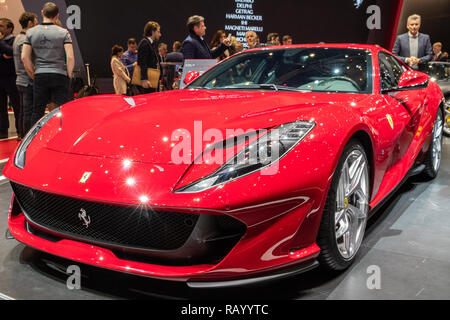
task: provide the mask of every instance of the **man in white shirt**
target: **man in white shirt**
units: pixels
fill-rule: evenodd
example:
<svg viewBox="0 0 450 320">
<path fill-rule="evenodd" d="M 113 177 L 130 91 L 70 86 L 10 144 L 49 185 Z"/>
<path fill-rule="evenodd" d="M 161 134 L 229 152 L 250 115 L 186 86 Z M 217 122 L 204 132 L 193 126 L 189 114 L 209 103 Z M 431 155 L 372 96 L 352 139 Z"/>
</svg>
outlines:
<svg viewBox="0 0 450 320">
<path fill-rule="evenodd" d="M 152 21 L 148 21 L 144 28 L 144 38 L 140 42 L 138 48 L 138 53 L 137 60 L 138 64 L 141 69 L 141 86 L 137 86 L 141 94 L 151 93 L 159 90 L 157 88 L 153 88 L 148 78 L 148 69 L 160 69 L 160 61 L 157 47 L 157 43 L 161 36 L 161 28 L 159 23 Z"/>
</svg>

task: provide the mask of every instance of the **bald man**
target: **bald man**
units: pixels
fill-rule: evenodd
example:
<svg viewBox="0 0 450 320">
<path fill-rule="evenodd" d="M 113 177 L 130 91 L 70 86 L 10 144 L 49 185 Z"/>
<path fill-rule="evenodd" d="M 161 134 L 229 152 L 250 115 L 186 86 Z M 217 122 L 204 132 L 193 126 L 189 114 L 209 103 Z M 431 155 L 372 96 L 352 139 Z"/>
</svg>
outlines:
<svg viewBox="0 0 450 320">
<path fill-rule="evenodd" d="M 257 48 L 261 47 L 260 41 L 258 36 L 255 31 L 249 30 L 251 31 L 247 31 L 245 36 L 247 45 L 249 49 Z"/>
</svg>

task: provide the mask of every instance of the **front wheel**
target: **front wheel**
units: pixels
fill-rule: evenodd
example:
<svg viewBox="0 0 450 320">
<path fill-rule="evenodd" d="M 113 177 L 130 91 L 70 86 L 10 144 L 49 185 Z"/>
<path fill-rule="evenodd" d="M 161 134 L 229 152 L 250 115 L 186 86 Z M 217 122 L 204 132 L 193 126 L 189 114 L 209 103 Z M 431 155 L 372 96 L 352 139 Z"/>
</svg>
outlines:
<svg viewBox="0 0 450 320">
<path fill-rule="evenodd" d="M 364 149 L 360 142 L 356 140 L 351 140 L 345 148 L 337 166 L 327 198 L 317 239 L 317 243 L 321 249 L 321 253 L 319 259 L 320 264 L 331 270 L 343 270 L 349 267 L 353 261 L 360 247 L 364 236 L 368 214 L 369 204 L 369 189 L 370 185 L 369 176 L 369 163 Z"/>
</svg>

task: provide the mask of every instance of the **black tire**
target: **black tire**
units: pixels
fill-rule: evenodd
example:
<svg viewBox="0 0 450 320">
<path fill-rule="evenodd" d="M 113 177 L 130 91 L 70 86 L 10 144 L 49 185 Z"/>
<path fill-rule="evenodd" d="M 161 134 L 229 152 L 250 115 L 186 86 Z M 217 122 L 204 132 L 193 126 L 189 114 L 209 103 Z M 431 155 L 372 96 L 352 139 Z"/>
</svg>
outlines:
<svg viewBox="0 0 450 320">
<path fill-rule="evenodd" d="M 347 269 L 352 263 L 357 254 L 348 260 L 343 258 L 338 249 L 336 238 L 335 214 L 337 210 L 337 202 L 336 200 L 337 190 L 341 174 L 344 163 L 348 156 L 355 150 L 361 151 L 365 158 L 367 165 L 369 166 L 366 153 L 361 143 L 357 140 L 353 139 L 345 147 L 334 174 L 333 178 L 324 209 L 317 239 L 317 243 L 321 250 L 318 260 L 321 266 L 328 270 L 339 271 Z"/>
<path fill-rule="evenodd" d="M 434 167 L 433 162 L 433 153 L 432 155 L 434 139 L 432 137 L 432 141 L 429 148 L 425 156 L 424 162 L 425 168 L 423 172 L 423 176 L 427 178 L 432 179 L 436 178 L 437 175 L 439 171 L 440 165 L 436 168 Z M 439 108 L 438 111 L 435 122 L 436 122 L 440 115 L 442 120 L 443 118 L 443 112 L 441 108 Z M 441 151 L 442 149 L 442 144 L 443 134 L 440 141 L 441 145 Z M 435 131 L 435 129 L 434 128 L 432 134 L 434 138 Z"/>
</svg>

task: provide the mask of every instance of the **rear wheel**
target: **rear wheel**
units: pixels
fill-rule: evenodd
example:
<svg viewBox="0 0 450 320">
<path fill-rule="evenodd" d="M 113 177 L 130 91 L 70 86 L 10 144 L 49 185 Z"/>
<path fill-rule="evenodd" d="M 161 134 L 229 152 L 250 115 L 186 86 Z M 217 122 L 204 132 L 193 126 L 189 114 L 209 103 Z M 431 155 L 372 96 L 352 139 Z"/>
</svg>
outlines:
<svg viewBox="0 0 450 320">
<path fill-rule="evenodd" d="M 444 127 L 443 120 L 443 111 L 439 107 L 437 114 L 433 130 L 432 137 L 432 141 L 428 151 L 425 157 L 424 165 L 425 163 L 424 175 L 432 179 L 436 177 L 440 168 L 442 151 L 443 131 Z"/>
<path fill-rule="evenodd" d="M 369 165 L 365 151 L 360 142 L 356 140 L 352 140 L 345 148 L 337 167 L 334 175 L 330 190 L 328 194 L 318 235 L 317 243 L 321 249 L 321 253 L 319 257 L 319 262 L 328 269 L 337 270 L 343 270 L 350 266 L 354 259 L 359 249 L 363 239 L 367 220 L 369 204 Z"/>
</svg>

